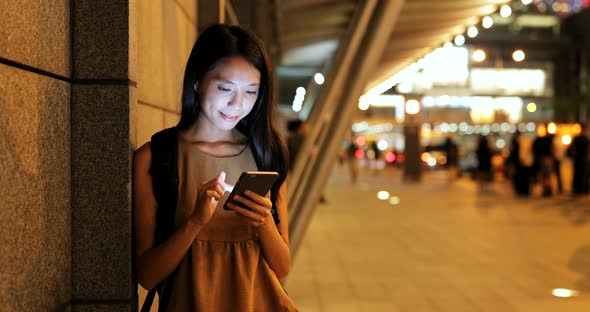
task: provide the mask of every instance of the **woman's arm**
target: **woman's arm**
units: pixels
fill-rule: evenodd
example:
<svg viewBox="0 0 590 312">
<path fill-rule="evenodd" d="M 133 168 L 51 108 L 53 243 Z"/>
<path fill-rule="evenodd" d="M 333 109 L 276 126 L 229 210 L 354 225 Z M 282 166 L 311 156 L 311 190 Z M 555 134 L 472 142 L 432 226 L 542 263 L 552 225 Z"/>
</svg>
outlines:
<svg viewBox="0 0 590 312">
<path fill-rule="evenodd" d="M 167 241 L 154 248 L 155 240 L 156 212 L 157 206 L 152 187 L 152 181 L 149 171 L 151 160 L 151 148 L 149 142 L 136 151 L 134 158 L 134 169 L 133 184 L 134 210 L 136 253 L 136 269 L 139 283 L 148 290 L 154 287 L 172 273 L 179 264 L 202 227 L 200 223 L 191 218 L 176 230 L 176 231 Z"/>
<path fill-rule="evenodd" d="M 254 210 L 250 211 L 242 208 L 232 203 L 228 203 L 228 207 L 247 218 L 250 224 L 256 227 L 260 240 L 262 252 L 269 265 L 279 279 L 285 278 L 290 270 L 290 254 L 288 232 L 287 193 L 286 181 L 280 188 L 277 203 L 277 211 L 280 221 L 277 227 L 274 222 L 270 210 L 272 205 L 269 198 L 260 196 L 256 193 L 248 192 L 245 195 L 251 198 L 242 198 L 236 195 L 235 200 Z"/>
<path fill-rule="evenodd" d="M 287 187 L 285 181 L 279 190 L 279 195 L 277 201 L 277 211 L 280 222 L 276 226 L 271 214 L 269 221 L 257 228 L 261 244 L 262 252 L 268 263 L 279 279 L 285 278 L 289 272 L 291 260 L 290 255 L 287 204 Z"/>
</svg>

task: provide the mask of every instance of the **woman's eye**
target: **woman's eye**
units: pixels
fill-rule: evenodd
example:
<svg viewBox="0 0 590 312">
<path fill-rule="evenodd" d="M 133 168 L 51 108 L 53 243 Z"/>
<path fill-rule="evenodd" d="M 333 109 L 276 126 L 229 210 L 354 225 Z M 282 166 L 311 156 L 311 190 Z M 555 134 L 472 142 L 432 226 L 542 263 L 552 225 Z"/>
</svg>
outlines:
<svg viewBox="0 0 590 312">
<path fill-rule="evenodd" d="M 225 88 L 221 86 L 218 86 L 218 90 L 225 92 L 227 92 L 231 91 L 231 89 Z"/>
<path fill-rule="evenodd" d="M 256 95 L 257 93 L 257 91 L 246 91 L 247 94 L 252 95 Z"/>
</svg>

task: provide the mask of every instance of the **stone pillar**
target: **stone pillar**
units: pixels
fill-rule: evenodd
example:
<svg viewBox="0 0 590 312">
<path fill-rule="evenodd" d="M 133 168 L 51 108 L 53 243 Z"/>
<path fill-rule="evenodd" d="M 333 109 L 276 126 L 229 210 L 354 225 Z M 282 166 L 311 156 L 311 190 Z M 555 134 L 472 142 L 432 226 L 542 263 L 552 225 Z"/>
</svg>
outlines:
<svg viewBox="0 0 590 312">
<path fill-rule="evenodd" d="M 110 1 L 76 0 L 71 2 L 72 42 L 71 133 L 72 250 L 71 259 L 72 311 L 130 311 L 136 309 L 136 287 L 132 280 L 132 256 L 131 179 L 132 153 L 135 142 L 135 81 L 135 1 Z"/>
<path fill-rule="evenodd" d="M 62 311 L 69 305 L 71 290 L 70 183 L 70 11 L 69 0 L 52 0 L 44 1 L 23 0 L 19 1 L 0 1 L 0 311 Z"/>
</svg>

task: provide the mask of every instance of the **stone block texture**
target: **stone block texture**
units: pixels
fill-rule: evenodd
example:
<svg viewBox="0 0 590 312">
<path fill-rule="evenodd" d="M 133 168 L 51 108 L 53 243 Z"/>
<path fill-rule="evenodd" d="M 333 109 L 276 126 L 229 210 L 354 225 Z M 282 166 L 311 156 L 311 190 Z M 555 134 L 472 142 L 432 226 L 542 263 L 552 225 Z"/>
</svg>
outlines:
<svg viewBox="0 0 590 312">
<path fill-rule="evenodd" d="M 172 1 L 138 1 L 138 40 L 137 73 L 138 101 L 159 107 L 169 112 L 180 112 L 180 102 L 184 69 L 187 60 L 197 35 L 196 17 L 190 15 L 186 12 L 196 11 L 195 5 L 189 5 L 189 1 L 182 1 L 178 2 Z"/>
<path fill-rule="evenodd" d="M 44 1 L 32 0 L 20 0 L 18 1 L 0 1 L 0 57 L 49 72 L 64 77 L 70 77 L 71 60 L 70 47 L 70 0 L 48 0 Z"/>
<path fill-rule="evenodd" d="M 72 297 L 74 301 L 81 300 L 125 300 L 131 297 L 132 284 L 131 215 L 131 163 L 132 155 L 130 140 L 130 99 L 132 92 L 130 86 L 102 85 L 73 85 L 71 98 L 72 104 L 71 118 L 72 170 Z"/>
<path fill-rule="evenodd" d="M 73 36 L 74 70 L 72 74 L 76 79 L 96 79 L 101 80 L 110 79 L 129 80 L 129 41 L 130 31 L 129 22 L 130 10 L 130 0 L 97 1 L 93 0 L 77 0 L 73 2 L 72 11 L 74 23 L 72 35 Z"/>
<path fill-rule="evenodd" d="M 68 304 L 71 292 L 71 276 L 70 253 L 71 248 L 70 227 L 71 222 L 70 179 L 70 109 L 69 105 L 70 87 L 68 83 L 20 69 L 0 64 L 0 253 L 0 311 L 62 311 Z"/>
<path fill-rule="evenodd" d="M 138 146 L 140 146 L 147 142 L 151 140 L 151 136 L 156 132 L 164 128 L 164 111 L 155 107 L 150 106 L 138 103 L 137 108 L 137 140 Z"/>
</svg>

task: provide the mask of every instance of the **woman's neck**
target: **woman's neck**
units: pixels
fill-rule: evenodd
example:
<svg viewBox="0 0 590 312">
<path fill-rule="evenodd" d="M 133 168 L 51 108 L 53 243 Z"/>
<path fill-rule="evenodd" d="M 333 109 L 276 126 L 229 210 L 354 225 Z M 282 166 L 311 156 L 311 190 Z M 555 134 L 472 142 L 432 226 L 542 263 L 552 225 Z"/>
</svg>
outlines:
<svg viewBox="0 0 590 312">
<path fill-rule="evenodd" d="M 205 126 L 201 123 L 197 122 L 183 133 L 184 138 L 189 141 L 194 142 L 217 143 L 215 142 L 234 143 L 243 143 L 244 139 L 243 135 L 236 130 L 235 128 L 230 130 L 221 130 L 213 127 L 209 127 Z"/>
</svg>

